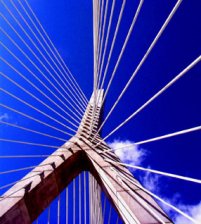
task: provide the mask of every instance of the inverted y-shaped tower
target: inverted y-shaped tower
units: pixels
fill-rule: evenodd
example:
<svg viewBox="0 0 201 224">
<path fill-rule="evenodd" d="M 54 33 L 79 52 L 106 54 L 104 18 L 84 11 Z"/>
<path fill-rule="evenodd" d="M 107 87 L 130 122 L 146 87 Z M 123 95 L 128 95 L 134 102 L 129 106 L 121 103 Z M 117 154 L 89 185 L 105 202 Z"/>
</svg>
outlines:
<svg viewBox="0 0 201 224">
<path fill-rule="evenodd" d="M 99 101 L 96 106 L 95 116 L 95 120 L 92 119 L 93 110 L 95 106 L 93 95 L 88 105 L 76 135 L 58 149 L 51 155 L 29 173 L 21 180 L 8 190 L 0 199 L 0 224 L 25 224 L 32 223 L 52 201 L 80 172 L 85 170 L 89 171 L 97 181 L 124 222 L 128 224 L 137 224 L 141 223 L 145 224 L 172 223 L 171 221 L 158 205 L 148 194 L 125 166 L 114 163 L 120 161 L 118 157 L 111 151 L 103 153 L 104 150 L 110 148 L 102 141 L 98 134 L 92 144 L 92 140 L 98 127 L 100 115 L 100 111 L 103 93 L 103 90 L 98 90 L 97 94 Z M 93 122 L 93 130 L 90 129 Z"/>
</svg>

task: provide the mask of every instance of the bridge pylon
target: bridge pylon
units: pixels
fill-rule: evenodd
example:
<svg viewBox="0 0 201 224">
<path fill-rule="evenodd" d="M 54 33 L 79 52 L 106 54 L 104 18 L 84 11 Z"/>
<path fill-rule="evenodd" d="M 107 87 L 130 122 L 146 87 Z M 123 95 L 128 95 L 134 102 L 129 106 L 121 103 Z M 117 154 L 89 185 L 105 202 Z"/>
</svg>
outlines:
<svg viewBox="0 0 201 224">
<path fill-rule="evenodd" d="M 0 199 L 0 224 L 28 224 L 33 222 L 49 205 L 68 185 L 81 171 L 88 171 L 91 173 L 107 196 L 124 223 L 129 224 L 146 224 L 173 223 L 165 213 L 146 191 L 144 191 L 140 183 L 135 179 L 131 173 L 126 167 L 114 162 L 121 162 L 116 154 L 110 150 L 108 152 L 102 153 L 106 149 L 110 149 L 108 145 L 102 141 L 100 135 L 95 136 L 99 124 L 101 111 L 101 106 L 103 95 L 103 90 L 98 90 L 96 94 L 98 101 L 95 106 L 93 94 L 89 102 L 77 132 L 73 137 L 53 153 L 6 192 Z M 103 222 L 102 219 L 99 218 L 99 222 Z M 96 109 L 94 114 L 94 107 Z"/>
</svg>

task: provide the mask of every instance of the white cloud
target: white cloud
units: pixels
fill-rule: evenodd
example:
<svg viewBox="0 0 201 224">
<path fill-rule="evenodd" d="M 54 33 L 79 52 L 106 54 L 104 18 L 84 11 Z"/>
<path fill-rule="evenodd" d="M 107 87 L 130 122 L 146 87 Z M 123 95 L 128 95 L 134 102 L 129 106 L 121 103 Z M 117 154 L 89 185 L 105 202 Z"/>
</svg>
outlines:
<svg viewBox="0 0 201 224">
<path fill-rule="evenodd" d="M 178 208 L 182 211 L 187 214 L 199 223 L 201 224 L 201 202 L 197 205 L 185 205 L 179 202 L 181 198 L 181 196 L 179 193 L 175 193 L 171 198 L 165 198 L 161 194 L 160 190 L 160 186 L 163 184 L 160 176 L 147 172 L 143 172 L 143 170 L 140 176 L 140 180 L 143 186 L 148 190 L 154 193 L 168 203 L 173 205 Z M 115 140 L 112 142 L 107 144 L 114 150 L 114 151 L 116 155 L 120 158 L 122 162 L 127 163 L 133 165 L 142 165 L 142 161 L 145 159 L 148 154 L 147 151 L 141 148 L 134 144 L 134 142 L 127 140 L 123 141 L 119 140 Z M 161 203 L 161 207 L 169 214 L 172 214 L 173 220 L 175 224 L 187 224 L 191 223 L 190 221 L 181 215 L 176 212 L 172 212 L 174 211 L 168 206 Z M 132 146 L 126 146 L 129 145 L 132 144 Z"/>
<path fill-rule="evenodd" d="M 170 204 L 175 206 L 175 207 L 179 208 L 178 204 L 179 205 L 180 203 L 179 202 L 181 199 L 181 195 L 178 193 L 174 193 L 173 197 L 172 195 L 170 200 L 170 198 L 167 198 L 159 194 L 157 195 L 160 197 L 165 201 Z M 172 214 L 172 217 L 175 217 L 179 214 L 176 212 L 171 208 L 165 204 L 164 203 L 160 203 L 160 205 L 164 211 L 168 214 Z"/>
<path fill-rule="evenodd" d="M 144 159 L 146 155 L 146 151 L 145 150 L 140 148 L 131 141 L 127 140 L 123 141 L 119 140 L 115 140 L 112 142 L 107 144 L 114 150 L 115 153 L 121 160 L 123 162 L 134 165 L 140 165 L 143 160 Z M 132 144 L 132 146 L 125 147 L 125 146 L 129 145 Z"/>
<path fill-rule="evenodd" d="M 178 205 L 179 208 L 195 220 L 198 222 L 196 223 L 201 223 L 201 200 L 200 203 L 196 205 L 184 205 L 182 204 Z M 174 221 L 175 221 L 175 224 L 189 224 L 189 220 L 185 218 L 181 215 L 177 215 Z"/>
<path fill-rule="evenodd" d="M 113 149 L 115 153 L 121 160 L 123 162 L 127 163 L 131 165 L 141 165 L 143 160 L 144 160 L 147 155 L 147 151 L 134 144 L 134 142 L 127 140 L 123 141 L 119 140 L 115 140 L 111 143 L 108 143 L 109 146 Z M 156 193 L 157 185 L 158 187 L 159 176 L 151 174 L 151 173 L 141 171 L 140 180 L 143 186 L 147 189 L 151 191 Z"/>
<path fill-rule="evenodd" d="M 199 224 L 201 224 L 201 200 L 199 204 L 195 205 L 185 205 L 178 201 L 182 200 L 181 199 L 181 195 L 179 193 L 175 193 L 171 198 L 164 198 L 161 194 L 159 185 L 160 186 L 162 185 L 160 176 L 154 175 L 150 173 L 146 173 L 140 177 L 141 182 L 144 187 L 148 190 L 154 193 L 162 199 L 168 203 L 175 206 L 175 207 L 179 209 L 183 212 L 188 215 L 192 218 Z M 168 206 L 162 203 L 160 203 L 160 205 L 164 210 L 167 214 L 171 214 L 171 216 L 175 224 L 188 224 L 192 223 L 191 221 L 182 215 L 172 209 Z"/>
<path fill-rule="evenodd" d="M 155 175 L 149 172 L 145 172 L 144 174 L 142 173 L 141 177 L 140 175 L 140 180 L 143 186 L 148 190 L 152 192 L 157 193 L 159 190 L 159 178 L 161 178 L 157 175 Z"/>
<path fill-rule="evenodd" d="M 143 160 L 146 158 L 147 154 L 146 150 L 145 150 L 134 144 L 134 142 L 127 140 L 123 141 L 119 140 L 114 140 L 112 143 L 108 143 L 109 146 L 113 149 L 115 153 L 121 160 L 123 162 L 127 163 L 131 165 L 141 165 Z M 141 171 L 140 180 L 143 186 L 147 189 L 151 191 L 156 193 L 157 185 L 158 187 L 159 176 L 151 174 L 151 173 Z"/>
<path fill-rule="evenodd" d="M 7 113 L 5 113 L 0 116 L 0 121 L 3 121 L 8 120 L 9 117 Z"/>
<path fill-rule="evenodd" d="M 150 173 L 146 173 L 140 177 L 141 182 L 144 187 L 148 190 L 154 193 L 162 199 L 168 203 L 175 206 L 175 207 L 179 209 L 186 214 L 193 218 L 196 222 L 201 224 L 201 200 L 199 204 L 195 205 L 186 205 L 179 202 L 181 200 L 181 196 L 179 193 L 175 193 L 171 198 L 164 198 L 160 191 L 160 186 L 162 185 L 161 178 L 160 176 L 154 175 Z M 175 224 L 187 224 L 191 223 L 191 221 L 172 209 L 168 206 L 162 203 L 160 203 L 161 207 L 165 210 L 167 214 L 172 214 L 172 218 Z"/>
</svg>

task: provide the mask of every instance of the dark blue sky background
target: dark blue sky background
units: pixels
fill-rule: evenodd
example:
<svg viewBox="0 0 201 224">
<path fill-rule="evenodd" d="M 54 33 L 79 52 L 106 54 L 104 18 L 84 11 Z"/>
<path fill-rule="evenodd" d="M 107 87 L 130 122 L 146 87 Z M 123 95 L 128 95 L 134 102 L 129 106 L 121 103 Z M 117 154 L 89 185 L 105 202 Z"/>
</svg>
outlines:
<svg viewBox="0 0 201 224">
<path fill-rule="evenodd" d="M 200 12 L 201 6 L 201 0 L 184 0 L 173 18 L 137 75 L 102 130 L 102 136 L 105 136 L 133 112 L 137 109 L 201 54 L 201 16 Z M 92 1 L 86 1 L 62 0 L 54 1 L 28 0 L 31 6 L 71 71 L 89 99 L 93 90 L 93 49 L 92 16 Z M 108 139 L 111 143 L 114 139 L 138 141 L 201 125 L 201 63 L 195 67 L 133 119 Z M 143 5 L 137 21 L 119 66 L 104 107 L 103 120 L 119 95 L 165 20 L 177 1 L 156 0 L 152 1 L 146 0 Z M 200 163 L 201 151 L 201 135 L 200 131 L 152 143 L 145 144 L 141 147 L 148 152 L 142 166 L 150 166 L 154 169 L 201 179 L 201 167 Z M 178 202 L 187 205 L 195 205 L 200 202 L 201 189 L 199 185 L 163 177 L 158 180 L 159 194 L 166 198 L 172 199 L 179 193 Z M 139 1 L 127 0 L 126 5 L 108 72 L 106 82 L 107 83 L 113 70 Z M 3 125 L 1 125 L 1 138 L 7 138 L 59 146 L 62 142 L 56 140 L 38 136 Z M 0 116 L 6 113 L 8 116 L 7 121 L 68 139 L 66 135 L 36 123 L 1 107 L 1 112 Z M 0 155 L 12 154 L 48 154 L 54 150 L 1 142 Z M 2 103 L 22 111 L 35 117 L 65 130 L 62 126 L 18 102 L 0 91 L 0 99 Z M 52 114 L 50 111 L 4 78 L 0 75 L 0 83 L 1 87 L 39 108 L 47 113 Z M 12 78 L 44 101 L 49 101 L 28 84 L 0 60 L 0 71 Z M 15 160 L 16 161 L 0 160 L 0 170 L 4 170 L 38 164 L 39 159 Z M 4 58 L 22 73 L 39 86 L 40 89 L 44 88 L 0 45 L 0 56 Z M 16 54 L 34 73 L 39 73 L 5 36 L 1 31 L 0 41 Z M 42 67 L 10 28 L 1 16 L 0 25 L 33 60 L 42 69 Z M 30 47 L 33 47 L 30 41 L 23 33 L 11 17 L 2 4 L 0 4 L 0 12 L 10 21 L 13 26 L 25 39 Z M 109 38 L 110 47 L 122 1 L 117 0 L 115 8 L 111 31 Z M 0 177 L 0 186 L 20 178 L 24 173 L 4 177 Z M 9 0 L 4 0 L 16 17 L 20 19 Z M 31 35 L 25 24 L 22 22 L 25 29 Z M 136 172 L 138 178 L 143 172 Z M 47 83 L 45 79 L 41 77 L 42 82 Z M 47 84 L 54 92 L 54 88 Z M 112 1 L 109 1 L 110 10 Z M 106 57 L 107 58 L 109 51 L 108 47 Z M 17 1 L 13 1 L 18 5 Z M 56 118 L 60 119 L 56 114 Z"/>
</svg>

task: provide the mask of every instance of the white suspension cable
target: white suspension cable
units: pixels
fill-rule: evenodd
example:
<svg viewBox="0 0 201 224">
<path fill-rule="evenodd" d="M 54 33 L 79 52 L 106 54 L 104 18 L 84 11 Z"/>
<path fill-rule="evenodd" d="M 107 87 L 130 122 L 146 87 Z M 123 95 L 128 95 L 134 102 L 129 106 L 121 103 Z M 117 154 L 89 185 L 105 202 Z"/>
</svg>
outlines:
<svg viewBox="0 0 201 224">
<path fill-rule="evenodd" d="M 93 3 L 93 32 L 94 38 L 93 42 L 94 52 L 94 85 L 94 91 L 93 89 L 94 97 L 95 107 L 93 112 L 93 114 L 95 110 L 96 111 L 97 98 L 98 86 L 98 79 L 99 79 L 97 70 L 98 60 L 98 54 L 99 48 L 98 44 L 100 32 L 99 34 L 99 22 L 100 24 L 99 17 L 99 1 L 94 0 Z M 91 126 L 93 127 L 93 121 Z"/>
<path fill-rule="evenodd" d="M 71 109 L 54 93 L 50 89 L 50 88 L 45 85 L 45 83 L 40 80 L 26 65 L 10 51 L 1 41 L 0 44 L 17 60 L 34 78 L 35 78 L 50 92 L 56 97 L 54 98 L 57 98 L 69 111 L 80 120 L 81 118 Z M 28 81 L 28 79 L 19 72 L 9 63 L 4 59 L 1 56 L 0 59 L 16 72 L 21 76 L 23 76 L 24 80 L 25 78 L 27 82 L 33 86 L 39 91 L 37 87 L 32 82 Z M 44 94 L 42 94 L 46 96 L 48 95 Z M 69 117 L 70 115 L 72 119 L 72 117 L 70 114 Z M 42 91 L 39 92 L 42 93 Z M 49 96 L 48 98 L 50 99 Z"/>
<path fill-rule="evenodd" d="M 76 190 L 75 179 L 73 179 L 73 224 L 76 224 L 76 210 L 75 212 L 76 208 L 76 203 L 75 205 L 76 201 L 76 191 L 75 193 Z"/>
<path fill-rule="evenodd" d="M 132 146 L 144 144 L 151 142 L 152 142 L 168 138 L 184 134 L 192 132 L 201 130 L 201 126 L 199 126 L 191 128 L 176 132 L 172 133 L 157 137 L 146 140 L 136 142 L 136 143 L 125 145 L 125 146 L 113 149 L 108 149 L 104 150 L 101 152 L 99 153 L 104 153 L 110 151 L 118 150 L 119 149 L 128 148 Z"/>
<path fill-rule="evenodd" d="M 112 223 L 111 222 L 111 216 L 112 208 L 110 203 L 110 206 L 108 218 L 108 224 Z"/>
<path fill-rule="evenodd" d="M 8 174 L 18 172 L 27 170 L 37 168 L 35 167 L 39 167 L 51 165 L 52 164 L 45 164 L 41 165 L 38 165 L 25 167 L 21 168 L 15 169 L 4 171 L 0 171 L 0 175 Z"/>
<path fill-rule="evenodd" d="M 104 138 L 102 139 L 104 140 L 106 139 L 110 136 L 120 128 L 124 125 L 135 116 L 142 110 L 147 106 L 159 96 L 173 84 L 178 80 L 184 75 L 198 63 L 201 61 L 201 56 L 200 56 L 197 58 L 188 66 L 174 78 L 159 91 L 144 104 L 137 110 L 126 119 L 112 131 Z"/>
<path fill-rule="evenodd" d="M 50 155 L 2 155 L 4 156 L 0 155 L 0 159 L 14 159 L 23 158 L 21 159 L 28 158 L 40 158 L 47 157 Z"/>
<path fill-rule="evenodd" d="M 98 192 L 98 222 L 99 224 L 103 224 L 102 216 L 102 212 L 101 197 L 101 189 L 100 184 L 99 186 L 97 182 Z"/>
<path fill-rule="evenodd" d="M 89 223 L 93 223 L 94 219 L 94 212 L 93 197 L 93 178 L 91 174 L 90 176 L 91 181 L 90 185 L 90 189 L 88 190 L 90 190 L 90 194 L 91 198 L 90 199 L 90 204 L 91 202 L 90 208 L 91 222 Z"/>
<path fill-rule="evenodd" d="M 12 1 L 14 0 L 10 0 L 10 1 L 15 9 L 18 13 L 31 32 L 34 36 L 40 45 L 51 60 L 54 64 L 60 73 L 62 76 L 63 74 L 62 72 L 55 61 L 50 54 L 49 54 L 47 49 L 40 40 L 37 35 L 33 30 L 25 18 L 21 13 L 14 2 Z M 29 15 L 26 10 L 23 6 L 19 0 L 18 1 L 22 8 L 25 13 L 31 22 L 32 24 L 39 33 L 40 35 L 40 31 L 37 28 L 37 27 Z M 76 99 L 77 101 L 76 103 L 73 99 L 74 97 L 75 96 L 71 94 L 71 97 L 65 90 L 64 88 L 64 91 L 72 101 L 76 106 L 76 104 L 80 106 L 81 108 L 85 109 L 79 102 L 80 99 Z M 68 91 L 71 93 L 71 91 L 64 81 L 61 78 L 59 74 L 58 77 Z"/>
<path fill-rule="evenodd" d="M 26 10 L 24 6 L 20 0 L 18 0 L 18 1 L 20 5 L 31 22 L 37 31 L 40 36 L 43 40 L 46 45 L 56 60 L 57 62 L 65 73 L 65 70 L 62 65 L 58 58 L 55 54 L 54 52 L 46 40 L 44 35 L 43 35 L 39 29 L 36 24 L 31 17 L 30 13 Z M 77 95 L 77 94 L 74 89 L 72 87 L 72 90 L 70 90 L 69 90 L 72 95 L 72 98 L 73 96 L 75 100 L 76 99 L 80 101 L 83 105 L 84 106 L 86 106 L 87 105 L 85 101 L 81 98 L 83 97 L 79 97 L 79 95 Z M 67 82 L 70 87 L 71 87 L 70 83 L 69 82 L 64 75 L 62 71 L 61 73 L 63 77 Z M 73 89 L 76 94 L 74 94 L 72 93 L 73 91 L 72 91 Z M 75 98 L 75 95 L 78 97 Z M 37 18 L 36 21 L 38 22 Z M 31 11 L 33 12 L 34 11 L 30 10 Z M 28 7 L 29 9 L 29 6 Z"/>
<path fill-rule="evenodd" d="M 0 91 L 4 92 L 6 94 L 22 103 L 38 112 L 39 113 L 52 120 L 61 125 L 67 129 L 72 131 L 75 132 L 77 131 L 59 121 L 51 116 L 47 114 L 39 109 L 38 109 L 32 105 L 28 103 L 20 98 L 14 95 L 8 91 L 4 89 L 0 88 Z"/>
<path fill-rule="evenodd" d="M 112 3 L 111 11 L 109 19 L 108 27 L 107 30 L 105 43 L 104 48 L 102 59 L 100 67 L 99 77 L 100 77 L 98 81 L 98 89 L 102 89 L 103 88 L 99 88 L 101 80 L 102 71 L 105 59 L 106 50 L 107 48 L 108 42 L 110 31 L 112 21 L 113 17 L 114 10 L 115 6 L 116 0 L 113 0 Z M 103 77 L 103 80 L 104 80 L 105 77 Z M 101 81 L 103 82 L 105 81 Z"/>
<path fill-rule="evenodd" d="M 100 192 L 99 196 L 99 200 L 100 206 L 99 204 L 100 212 L 100 224 L 103 224 L 104 223 L 103 214 L 102 206 L 101 195 L 101 188 L 99 184 Z"/>
<path fill-rule="evenodd" d="M 59 97 L 48 87 L 47 86 L 44 82 L 42 82 L 40 78 L 33 73 L 22 61 L 4 44 L 0 41 L 0 43 L 6 51 L 8 51 L 23 67 L 39 82 L 59 101 L 69 110 L 71 111 L 71 113 L 75 114 Z M 31 52 L 42 65 L 44 65 L 42 61 L 39 58 L 33 51 L 29 46 L 21 37 L 9 22 L 4 16 L 0 14 L 6 22 L 12 29 L 20 39 Z M 38 68 L 34 62 L 24 53 L 23 55 L 33 64 L 42 75 L 57 91 L 58 92 L 60 92 L 47 76 Z M 16 43 L 15 46 L 19 49 L 22 54 L 23 52 L 23 51 Z M 82 116 L 79 112 L 77 113 L 81 116 L 79 118 L 76 114 L 76 116 L 79 120 Z M 12 38 L 12 42 L 14 45 L 14 41 Z M 71 106 L 73 105 L 69 103 Z M 68 102 L 67 98 L 66 101 Z M 0 30 L 3 31 L 3 29 Z M 2 56 L 1 59 L 2 61 Z M 75 110 L 77 111 L 76 108 Z"/>
<path fill-rule="evenodd" d="M 68 187 L 66 187 L 66 224 L 68 224 L 68 197 L 69 199 Z"/>
<path fill-rule="evenodd" d="M 0 124 L 8 125 L 9 126 L 24 130 L 30 132 L 44 136 L 55 139 L 66 142 L 68 140 L 66 139 L 65 139 L 54 136 L 41 132 L 31 129 L 15 124 L 3 121 L 0 120 Z"/>
<path fill-rule="evenodd" d="M 13 185 L 28 179 L 32 179 L 31 178 L 39 175 L 40 174 L 36 174 L 31 176 L 30 176 L 26 178 L 24 178 L 20 180 L 13 182 L 10 183 L 2 186 L 0 186 L 0 190 L 7 188 Z M 6 197 L 0 198 L 0 202 L 1 201 L 7 198 L 13 194 L 9 195 L 4 196 Z"/>
<path fill-rule="evenodd" d="M 97 220 L 99 224 L 102 224 L 102 221 L 100 216 L 102 216 L 101 209 L 101 190 L 99 185 L 97 181 L 97 211 L 98 209 L 97 214 L 98 212 L 97 216 Z"/>
<path fill-rule="evenodd" d="M 92 223 L 96 222 L 95 221 L 96 214 L 95 213 L 95 199 L 96 201 L 95 194 L 95 186 L 94 185 L 95 183 L 93 175 L 92 176 Z"/>
<path fill-rule="evenodd" d="M 108 184 L 103 177 L 102 179 L 101 177 L 102 183 L 103 181 L 106 186 L 107 184 L 107 186 L 114 195 L 116 195 L 116 191 L 115 193 L 114 191 L 111 187 L 109 184 L 108 186 Z M 125 207 L 124 206 L 121 201 L 121 200 L 118 201 L 119 203 L 115 203 L 115 201 L 112 202 L 117 206 L 115 207 L 123 206 L 127 212 L 129 212 L 127 208 Z M 133 217 L 135 220 L 136 224 L 140 224 L 139 220 L 135 217 Z M 125 215 L 124 217 L 127 221 L 129 224 L 129 221 Z M 120 203 L 121 205 L 118 204 Z"/>
<path fill-rule="evenodd" d="M 130 38 L 132 32 L 136 23 L 138 17 L 143 4 L 144 0 L 140 0 L 140 1 L 134 16 L 130 27 L 125 40 L 123 45 L 121 49 L 121 51 L 119 55 L 113 71 L 108 84 L 106 89 L 105 94 L 103 98 L 101 108 L 105 100 L 108 93 L 108 92 L 113 80 L 122 57 L 128 42 Z M 97 132 L 98 134 L 107 120 L 108 119 L 107 115 L 105 119 L 100 126 Z M 101 85 L 102 88 L 105 80 L 106 74 L 107 73 L 104 73 L 104 79 Z M 109 111 L 108 115 L 110 113 Z"/>
<path fill-rule="evenodd" d="M 87 197 L 87 193 L 86 190 L 87 192 L 86 183 L 86 171 L 84 171 L 84 224 L 87 224 L 87 209 L 86 208 L 87 200 L 86 195 Z"/>
<path fill-rule="evenodd" d="M 100 43 L 102 31 L 102 27 L 103 23 L 102 21 L 104 8 L 104 4 L 105 0 L 102 0 L 101 3 L 101 14 L 98 26 L 99 35 L 98 36 L 98 55 L 100 51 Z M 97 64 L 98 62 L 98 56 L 97 58 Z"/>
<path fill-rule="evenodd" d="M 99 195 L 100 195 L 100 191 L 99 186 L 96 180 L 96 187 L 97 201 L 97 206 L 96 204 L 97 209 L 97 213 L 96 217 L 97 223 L 100 223 L 100 202 L 99 204 L 100 200 Z"/>
<path fill-rule="evenodd" d="M 135 200 L 149 212 L 159 223 L 163 224 L 167 223 L 161 218 L 161 215 L 157 214 L 159 213 L 155 211 L 151 205 L 150 207 L 150 204 L 145 201 L 147 200 L 142 199 L 138 194 L 133 192 L 134 191 L 131 191 L 133 199 Z M 130 191 L 131 187 L 129 186 L 127 185 L 129 184 L 124 183 L 124 181 L 121 182 L 127 190 L 128 191 Z M 114 169 L 115 172 L 122 177 L 128 179 L 125 174 L 123 176 L 118 170 Z"/>
<path fill-rule="evenodd" d="M 101 15 L 102 17 L 101 12 L 102 14 L 103 1 L 101 0 L 102 1 L 98 1 L 98 31 L 97 46 L 97 51 L 99 51 L 99 44 L 101 32 L 101 23 L 102 22 L 101 18 L 102 20 Z"/>
<path fill-rule="evenodd" d="M 97 183 L 94 177 L 94 218 L 97 222 L 98 224 L 98 218 L 97 220 L 98 216 L 98 196 Z"/>
<path fill-rule="evenodd" d="M 101 38 L 100 47 L 100 51 L 98 53 L 98 60 L 97 69 L 97 73 L 99 73 L 100 66 L 102 55 L 103 41 L 104 43 L 105 30 L 106 22 L 108 11 L 108 0 L 106 0 L 106 4 L 104 12 L 103 26 Z"/>
<path fill-rule="evenodd" d="M 61 146 L 57 146 L 51 145 L 42 144 L 30 142 L 18 141 L 19 140 L 8 139 L 0 138 L 0 141 L 5 142 L 14 143 L 25 144 L 26 145 L 37 146 L 41 147 L 54 148 L 58 149 L 59 148 L 63 148 Z"/>
<path fill-rule="evenodd" d="M 139 145 L 147 143 L 156 141 L 161 140 L 163 139 L 172 137 L 185 134 L 188 133 L 201 130 L 201 126 L 196 126 L 198 127 L 192 127 L 194 128 L 187 129 L 180 131 L 172 133 L 157 137 L 142 141 L 137 142 L 134 144 Z"/>
<path fill-rule="evenodd" d="M 80 173 L 78 177 L 79 185 L 79 190 L 78 188 L 79 192 L 79 224 L 83 223 L 82 222 L 82 216 L 81 218 L 82 214 L 82 209 L 81 211 L 82 207 L 81 192 L 82 192 L 81 185 L 81 175 Z"/>
<path fill-rule="evenodd" d="M 92 207 L 92 177 L 90 172 L 89 175 L 89 216 L 90 224 L 94 223 L 92 221 L 92 214 L 93 216 Z"/>
<path fill-rule="evenodd" d="M 19 21 L 14 15 L 8 7 L 2 0 L 1 2 L 12 17 L 21 29 L 25 35 L 26 35 L 33 45 L 37 50 L 46 62 L 54 72 L 57 76 L 58 77 L 60 77 L 57 71 L 56 71 L 48 60 L 38 47 L 30 36 L 23 27 L 21 23 Z M 41 64 L 49 74 L 64 92 L 69 98 L 68 92 L 67 94 L 66 90 L 63 87 L 57 80 L 54 76 L 49 70 L 42 62 L 39 58 L 38 58 Z M 61 92 L 50 80 L 51 85 L 57 90 L 57 91 L 65 100 L 67 102 L 70 104 L 70 102 Z M 17 8 L 16 8 L 14 4 L 13 7 L 15 8 L 22 19 L 26 24 L 28 28 L 30 27 L 29 25 L 24 18 Z M 76 110 L 77 110 L 72 104 L 71 106 Z M 10 0 L 12 4 L 13 4 L 12 0 Z M 47 80 L 49 80 L 48 78 Z M 32 32 L 32 29 L 31 30 Z"/>
<path fill-rule="evenodd" d="M 31 116 L 26 114 L 19 111 L 4 104 L 0 103 L 0 106 L 5 108 L 9 110 L 19 114 L 25 117 L 35 121 L 46 126 L 58 131 L 67 135 L 72 136 L 73 136 L 73 135 L 67 132 L 61 130 L 51 125 L 46 123 Z"/>
<path fill-rule="evenodd" d="M 62 155 L 60 154 L 56 155 L 2 155 L 4 156 L 0 155 L 0 159 L 16 159 L 23 158 L 21 159 L 28 158 L 38 158 L 53 157 L 57 157 Z M 66 152 L 66 150 L 64 151 L 58 151 L 61 152 Z"/>
<path fill-rule="evenodd" d="M 0 72 L 0 75 L 7 79 L 8 80 L 16 86 L 21 89 L 33 98 L 35 99 L 49 109 L 62 118 L 66 121 L 71 124 L 75 127 L 78 128 L 78 126 L 73 123 L 58 112 L 56 111 L 51 107 L 45 103 L 29 91 L 20 85 L 12 79 L 3 73 Z"/>
<path fill-rule="evenodd" d="M 98 3 L 97 0 L 93 0 L 93 60 L 94 66 L 93 64 L 94 69 L 93 76 L 93 101 L 94 105 L 92 113 L 92 117 L 94 117 L 96 109 L 97 99 L 97 74 L 98 76 L 97 69 L 97 48 L 98 34 L 98 30 L 97 11 L 97 7 Z M 91 131 L 92 133 L 93 125 L 93 120 L 92 118 L 91 127 Z"/>
<path fill-rule="evenodd" d="M 98 131 L 100 131 L 105 123 L 108 119 L 111 114 L 120 100 L 124 94 L 125 92 L 128 88 L 135 76 L 140 69 L 143 64 L 154 47 L 162 34 L 176 12 L 180 5 L 182 1 L 183 0 L 178 0 L 171 12 L 167 18 L 156 36 L 148 49 L 140 62 L 132 75 L 124 88 L 117 99 L 107 115 L 105 119 L 102 123 Z"/>
<path fill-rule="evenodd" d="M 140 0 L 139 4 L 135 13 L 130 27 L 125 40 L 123 45 L 121 49 L 121 51 L 119 55 L 113 71 L 110 79 L 106 89 L 104 98 L 102 102 L 103 105 L 103 101 L 104 102 L 109 90 L 115 75 L 118 67 L 119 65 L 124 52 L 130 38 L 132 32 L 136 23 L 138 17 L 142 7 L 144 0 Z M 103 86 L 105 79 L 105 77 L 103 81 L 102 87 Z M 104 77 L 106 76 L 106 72 L 105 71 Z"/>
<path fill-rule="evenodd" d="M 104 195 L 104 199 L 103 208 L 103 220 L 105 220 L 105 215 L 106 211 L 105 213 L 106 209 L 106 195 Z"/>
<path fill-rule="evenodd" d="M 63 67 L 52 49 L 41 32 L 38 28 L 36 24 L 31 17 L 31 16 L 25 8 L 20 0 L 18 0 L 19 3 L 24 11 L 35 28 L 40 36 L 43 40 L 46 45 L 54 57 L 57 61 L 60 66 L 63 70 L 65 73 L 65 69 L 63 69 Z M 82 97 L 79 96 L 71 86 L 70 82 L 67 80 L 63 73 L 64 72 L 60 72 L 63 77 L 66 81 L 66 82 L 69 86 L 66 87 L 69 91 L 74 99 L 81 103 L 84 108 L 87 104 L 86 103 L 82 98 Z M 74 94 L 73 92 L 72 90 L 74 90 Z M 71 89 L 69 88 L 70 86 L 71 87 Z"/>
<path fill-rule="evenodd" d="M 114 34 L 112 41 L 112 42 L 109 53 L 106 66 L 104 71 L 103 78 L 100 89 L 103 89 L 104 84 L 106 75 L 107 73 L 110 61 L 113 51 L 113 50 L 115 43 L 119 28 L 122 18 L 123 13 L 124 11 L 126 0 L 123 0 L 121 7 L 120 13 L 119 14 L 117 23 Z M 103 103 L 102 104 L 103 106 Z"/>
<path fill-rule="evenodd" d="M 96 81 L 97 81 L 97 84 L 96 89 L 98 88 L 99 90 L 100 80 L 101 82 L 102 68 L 104 63 L 106 50 L 107 48 L 108 41 L 110 30 L 112 20 L 113 16 L 114 9 L 116 0 L 113 0 L 112 5 L 111 11 L 110 15 L 109 22 L 106 35 L 106 40 L 105 42 L 103 55 L 101 65 L 101 71 L 99 73 L 98 77 Z M 97 100 L 95 101 L 99 102 L 100 94 L 96 96 Z M 94 120 L 94 116 L 92 119 L 92 128 L 93 126 Z M 96 106 L 93 108 L 96 110 Z M 96 105 L 96 103 L 94 104 Z"/>
<path fill-rule="evenodd" d="M 196 224 L 199 224 L 196 220 L 191 217 L 176 207 L 167 202 L 163 199 L 150 191 L 146 189 L 140 185 L 135 182 L 124 176 L 124 178 L 128 180 L 128 181 L 132 183 L 143 191 L 147 193 L 149 195 L 153 197 L 161 202 L 172 209 L 180 214 L 192 222 Z"/>
<path fill-rule="evenodd" d="M 50 205 L 48 208 L 48 215 L 47 220 L 47 224 L 50 224 L 51 215 L 50 217 L 51 208 Z"/>
<path fill-rule="evenodd" d="M 153 173 L 158 174 L 165 176 L 166 176 L 179 179 L 188 181 L 196 183 L 201 184 L 201 180 L 193 178 L 183 176 L 170 173 L 168 173 L 160 171 L 147 168 L 141 167 L 142 166 L 131 165 L 126 163 L 116 162 L 115 160 L 115 162 L 109 159 L 105 159 L 105 161 L 107 161 L 113 164 L 118 164 L 122 165 L 136 169 L 144 171 Z"/>
<path fill-rule="evenodd" d="M 57 210 L 57 224 L 60 224 L 60 207 L 61 201 L 60 203 L 61 198 L 59 197 L 61 197 L 59 193 L 58 197 Z"/>
<path fill-rule="evenodd" d="M 60 55 L 58 51 L 52 42 L 47 33 L 43 27 L 41 23 L 34 12 L 31 7 L 28 3 L 27 0 L 24 0 L 28 8 L 37 22 L 41 29 L 45 35 L 50 44 L 53 48 L 57 55 L 61 61 L 61 64 L 58 59 L 58 63 L 60 63 L 60 65 L 71 82 L 73 87 L 75 87 L 71 89 L 75 91 L 75 94 L 79 93 L 81 98 L 84 100 L 87 106 L 88 101 L 86 97 L 80 87 L 72 74 L 69 69 Z M 57 58 L 56 55 L 55 57 Z M 65 70 L 64 68 L 65 66 Z"/>
<path fill-rule="evenodd" d="M 78 120 L 77 120 L 73 117 L 61 107 L 54 101 L 42 91 L 32 82 L 16 69 L 9 63 L 4 59 L 1 56 L 0 59 L 1 60 L 7 65 L 21 77 L 27 82 L 34 88 L 44 96 L 55 105 L 71 118 L 78 124 L 79 124 Z M 40 80 L 40 81 L 47 90 L 48 88 L 48 92 L 49 91 L 54 95 L 55 95 L 55 97 L 59 99 L 60 102 L 65 105 L 56 95 Z M 37 80 L 37 76 L 29 70 L 28 70 L 32 76 L 34 76 Z M 73 111 L 73 115 L 77 117 L 77 116 Z M 78 118 L 80 119 L 79 116 Z M 70 108 L 69 110 L 71 110 Z M 70 121 L 69 123 L 71 123 Z"/>
<path fill-rule="evenodd" d="M 92 214 L 93 218 L 92 220 L 94 221 L 91 223 L 94 223 L 96 218 L 96 196 L 95 192 L 96 194 L 95 189 L 95 180 L 93 174 L 92 177 L 92 209 L 93 209 L 92 213 L 93 215 Z"/>
</svg>

